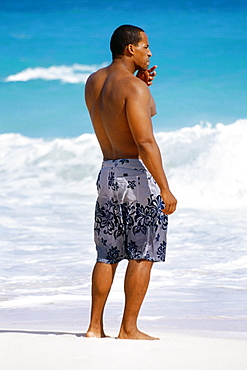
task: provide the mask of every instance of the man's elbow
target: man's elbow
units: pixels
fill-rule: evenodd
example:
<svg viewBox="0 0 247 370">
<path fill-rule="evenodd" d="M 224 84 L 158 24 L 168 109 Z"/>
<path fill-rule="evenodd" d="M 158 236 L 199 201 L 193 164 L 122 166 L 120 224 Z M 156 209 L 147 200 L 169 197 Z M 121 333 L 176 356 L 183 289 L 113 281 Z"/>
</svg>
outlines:
<svg viewBox="0 0 247 370">
<path fill-rule="evenodd" d="M 155 116 L 157 113 L 156 111 L 155 111 L 151 113 L 151 117 Z"/>
<path fill-rule="evenodd" d="M 156 144 L 155 140 L 151 139 L 146 139 L 148 140 L 143 140 L 138 142 L 137 144 L 136 142 L 138 149 L 139 153 L 148 153 L 153 150 L 153 149 Z"/>
<path fill-rule="evenodd" d="M 155 106 L 151 108 L 151 117 L 155 116 L 157 114 L 156 107 Z"/>
</svg>

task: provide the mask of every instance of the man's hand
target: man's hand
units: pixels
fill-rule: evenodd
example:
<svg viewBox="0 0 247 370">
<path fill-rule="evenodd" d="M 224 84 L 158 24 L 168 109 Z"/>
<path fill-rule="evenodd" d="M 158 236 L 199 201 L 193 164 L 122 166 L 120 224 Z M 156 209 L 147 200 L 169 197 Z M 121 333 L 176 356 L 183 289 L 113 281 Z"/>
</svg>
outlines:
<svg viewBox="0 0 247 370">
<path fill-rule="evenodd" d="M 158 67 L 156 65 L 145 71 L 139 71 L 137 72 L 136 77 L 137 77 L 146 83 L 148 86 L 152 85 L 154 77 L 156 76 L 156 71 L 154 70 Z"/>
<path fill-rule="evenodd" d="M 176 199 L 170 191 L 164 191 L 160 193 L 162 194 L 161 195 L 162 199 L 163 200 L 165 204 L 165 208 L 162 210 L 164 214 L 170 215 L 171 214 L 176 210 L 177 201 Z"/>
</svg>

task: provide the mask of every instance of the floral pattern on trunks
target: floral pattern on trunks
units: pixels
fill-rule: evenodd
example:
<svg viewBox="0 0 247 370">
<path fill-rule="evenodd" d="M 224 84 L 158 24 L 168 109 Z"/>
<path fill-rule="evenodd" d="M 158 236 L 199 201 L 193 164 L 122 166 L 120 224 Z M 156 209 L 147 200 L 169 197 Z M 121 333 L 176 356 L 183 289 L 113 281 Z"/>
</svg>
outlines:
<svg viewBox="0 0 247 370">
<path fill-rule="evenodd" d="M 146 235 L 151 227 L 155 232 L 158 230 L 167 230 L 168 217 L 160 210 L 164 207 L 160 195 L 155 197 L 151 194 L 146 206 L 140 205 L 140 203 L 125 203 L 120 206 L 117 201 L 112 198 L 100 206 L 99 202 L 96 202 L 95 217 L 95 233 L 99 234 L 112 235 L 115 241 L 121 236 L 125 237 L 125 232 L 130 229 L 134 235 L 141 234 Z M 150 259 L 148 251 L 144 257 L 142 257 L 142 252 L 138 249 L 144 246 L 138 246 L 135 241 L 131 240 L 126 244 L 126 254 L 129 259 L 138 259 L 143 258 Z M 108 263 L 118 263 L 122 258 L 121 252 L 116 245 L 108 246 L 109 247 L 106 258 Z M 165 261 L 166 247 L 166 243 L 164 240 L 159 246 L 157 250 L 157 258 L 162 261 Z M 159 231 L 154 238 L 154 242 L 158 244 L 160 237 Z M 102 237 L 101 241 L 104 246 L 107 246 L 106 241 Z"/>
<path fill-rule="evenodd" d="M 113 163 L 115 167 L 119 165 L 120 162 L 122 165 L 128 163 L 129 163 L 129 159 L 120 159 L 118 160 L 112 160 Z"/>
<path fill-rule="evenodd" d="M 100 182 L 101 174 L 101 170 L 98 175 L 96 183 L 97 190 L 98 192 L 101 188 Z"/>
<path fill-rule="evenodd" d="M 95 229 L 94 227 L 95 232 L 99 234 L 102 229 L 104 234 L 113 235 L 115 239 L 119 236 L 123 234 L 124 230 L 123 231 L 124 226 L 121 220 L 120 208 L 117 201 L 112 198 L 111 200 L 107 201 L 103 207 L 100 207 L 99 203 L 97 202 L 96 201 L 95 216 Z"/>
<path fill-rule="evenodd" d="M 118 184 L 115 180 L 115 176 L 114 172 L 110 172 L 110 174 L 108 178 L 108 186 L 109 190 L 110 188 L 115 191 L 119 189 L 119 185 Z"/>
<path fill-rule="evenodd" d="M 160 195 L 159 189 L 154 179 L 143 165 L 138 159 L 118 159 L 112 160 L 104 161 L 98 176 L 96 184 L 99 196 L 96 202 L 95 213 L 95 225 L 94 229 L 96 246 L 98 254 L 97 261 L 112 264 L 119 263 L 122 259 L 144 259 L 152 261 L 165 261 L 166 251 L 166 237 L 168 222 L 168 216 L 163 213 L 164 204 Z"/>
<path fill-rule="evenodd" d="M 115 247 L 112 246 L 109 250 L 107 254 L 107 257 L 106 257 L 109 263 L 112 264 L 118 263 L 122 258 L 124 256 L 120 255 L 120 252 L 115 245 Z"/>
<path fill-rule="evenodd" d="M 157 251 L 157 254 L 161 261 L 165 261 L 166 253 L 166 243 L 164 240 L 160 245 Z"/>
<path fill-rule="evenodd" d="M 128 180 L 128 184 L 127 188 L 129 188 L 134 189 L 136 186 L 136 181 L 134 180 L 132 181 Z"/>
<path fill-rule="evenodd" d="M 128 242 L 127 249 L 127 255 L 129 259 L 140 259 L 141 257 L 142 252 L 140 251 L 138 251 L 138 247 L 135 242 L 131 240 L 129 244 Z"/>
</svg>

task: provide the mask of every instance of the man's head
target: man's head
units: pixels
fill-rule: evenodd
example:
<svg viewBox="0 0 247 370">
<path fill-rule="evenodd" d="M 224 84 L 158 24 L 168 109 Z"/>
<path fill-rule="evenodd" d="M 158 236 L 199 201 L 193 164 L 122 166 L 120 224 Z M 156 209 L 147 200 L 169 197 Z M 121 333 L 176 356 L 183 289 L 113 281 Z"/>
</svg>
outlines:
<svg viewBox="0 0 247 370">
<path fill-rule="evenodd" d="M 110 42 L 110 49 L 112 53 L 112 58 L 114 59 L 121 58 L 124 54 L 126 47 L 130 44 L 137 46 L 140 41 L 141 41 L 142 37 L 141 32 L 144 32 L 144 30 L 138 27 L 130 25 L 123 25 L 119 27 L 113 32 Z"/>
</svg>

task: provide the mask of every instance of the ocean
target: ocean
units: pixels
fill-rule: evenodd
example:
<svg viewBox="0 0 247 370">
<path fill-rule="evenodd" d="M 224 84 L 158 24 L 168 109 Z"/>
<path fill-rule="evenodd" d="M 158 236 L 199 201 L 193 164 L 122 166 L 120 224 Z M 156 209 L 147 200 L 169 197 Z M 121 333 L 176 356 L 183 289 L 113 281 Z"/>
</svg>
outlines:
<svg viewBox="0 0 247 370">
<path fill-rule="evenodd" d="M 156 101 L 158 114 L 153 120 L 155 135 L 162 152 L 164 166 L 172 190 L 178 200 L 178 209 L 169 219 L 167 262 L 154 265 L 150 287 L 140 315 L 140 329 L 148 328 L 154 332 L 164 330 L 201 330 L 207 332 L 233 333 L 243 336 L 247 331 L 246 293 L 247 287 L 247 238 L 246 234 L 247 204 L 246 185 L 247 181 L 246 42 L 246 3 L 239 1 L 191 1 L 163 2 L 156 0 L 150 5 L 144 1 L 140 12 L 139 5 L 128 1 L 118 6 L 112 0 L 93 4 L 91 1 L 46 1 L 2 1 L 0 7 L 0 103 L 0 197 L 0 287 L 0 329 L 23 329 L 86 330 L 90 308 L 90 275 L 96 256 L 93 240 L 94 205 L 96 194 L 95 182 L 102 158 L 84 103 L 84 84 L 89 74 L 110 62 L 109 39 L 112 32 L 118 25 L 126 23 L 138 25 L 146 30 L 153 55 L 151 65 L 158 64 L 156 80 L 150 89 Z M 119 267 L 106 310 L 107 329 L 115 331 L 119 324 L 123 305 L 123 277 L 127 262 L 122 262 Z"/>
</svg>

